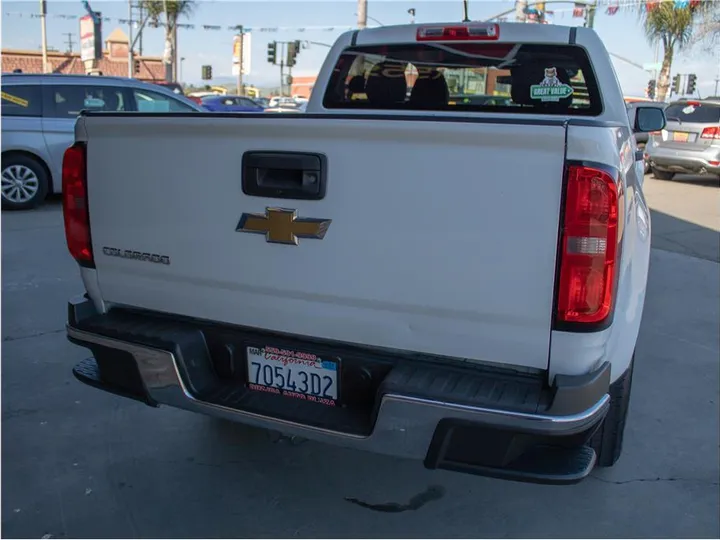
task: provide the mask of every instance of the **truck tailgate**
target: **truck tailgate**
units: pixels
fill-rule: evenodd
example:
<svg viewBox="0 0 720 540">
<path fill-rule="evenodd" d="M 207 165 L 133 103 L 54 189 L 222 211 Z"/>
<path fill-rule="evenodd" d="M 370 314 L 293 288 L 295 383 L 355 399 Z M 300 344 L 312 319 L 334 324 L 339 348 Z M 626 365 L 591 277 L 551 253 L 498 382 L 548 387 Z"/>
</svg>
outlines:
<svg viewBox="0 0 720 540">
<path fill-rule="evenodd" d="M 100 290 L 106 302 L 239 325 L 360 344 L 545 369 L 548 363 L 566 132 L 562 122 L 500 123 L 355 117 L 186 115 L 150 116 L 91 115 L 80 120 L 77 133 L 88 142 L 88 191 L 92 241 Z M 318 153 L 326 156 L 326 195 L 319 200 L 279 199 L 244 194 L 241 186 L 243 154 L 250 151 Z M 265 235 L 237 232 L 243 214 L 265 214 L 267 208 L 295 209 L 298 217 L 323 220 L 324 238 L 299 238 L 297 246 L 267 242 Z M 268 223 L 252 218 L 258 229 Z"/>
</svg>

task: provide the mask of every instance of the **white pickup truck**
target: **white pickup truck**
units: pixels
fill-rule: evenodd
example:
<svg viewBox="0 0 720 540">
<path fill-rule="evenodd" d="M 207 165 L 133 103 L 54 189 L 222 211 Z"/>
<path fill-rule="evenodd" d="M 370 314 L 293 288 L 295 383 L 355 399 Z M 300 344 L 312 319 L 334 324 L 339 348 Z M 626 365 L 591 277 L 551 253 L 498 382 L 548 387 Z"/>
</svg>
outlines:
<svg viewBox="0 0 720 540">
<path fill-rule="evenodd" d="M 84 383 L 155 406 L 167 405 L 319 441 L 424 461 L 424 466 L 516 480 L 559 484 L 579 482 L 597 465 L 610 467 L 620 455 L 630 392 L 634 352 L 643 310 L 650 250 L 650 219 L 642 188 L 642 162 L 632 132 L 661 130 L 665 121 L 661 109 L 637 107 L 629 117 L 607 50 L 592 29 L 542 25 L 452 23 L 374 28 L 344 33 L 329 51 L 305 114 L 86 113 L 77 120 L 75 144 L 66 151 L 63 173 L 65 227 L 69 250 L 79 265 L 87 293 L 69 302 L 67 333 L 72 342 L 93 352 L 73 370 Z"/>
</svg>

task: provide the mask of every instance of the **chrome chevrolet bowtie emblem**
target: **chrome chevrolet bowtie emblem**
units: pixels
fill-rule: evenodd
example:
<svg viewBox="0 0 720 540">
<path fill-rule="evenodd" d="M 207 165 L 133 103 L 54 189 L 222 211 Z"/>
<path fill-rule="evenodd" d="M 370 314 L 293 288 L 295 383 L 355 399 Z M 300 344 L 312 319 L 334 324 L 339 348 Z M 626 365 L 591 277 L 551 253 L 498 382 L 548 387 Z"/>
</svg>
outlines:
<svg viewBox="0 0 720 540">
<path fill-rule="evenodd" d="M 245 232 L 259 234 L 264 234 L 267 242 L 294 245 L 298 245 L 298 238 L 306 238 L 323 239 L 331 223 L 331 219 L 297 218 L 297 210 L 280 208 L 266 208 L 265 214 L 259 214 L 243 213 L 236 229 L 237 232 Z"/>
</svg>

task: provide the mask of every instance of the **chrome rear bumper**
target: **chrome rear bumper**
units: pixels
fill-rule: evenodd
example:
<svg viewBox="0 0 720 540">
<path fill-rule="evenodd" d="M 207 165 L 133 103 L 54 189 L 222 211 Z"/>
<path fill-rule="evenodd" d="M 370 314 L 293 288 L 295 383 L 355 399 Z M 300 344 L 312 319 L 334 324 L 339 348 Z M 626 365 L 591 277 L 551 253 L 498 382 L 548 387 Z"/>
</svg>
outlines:
<svg viewBox="0 0 720 540">
<path fill-rule="evenodd" d="M 406 458 L 424 459 L 438 423 L 447 418 L 468 421 L 530 433 L 563 436 L 570 436 L 586 431 L 604 417 L 609 405 L 609 395 L 605 394 L 588 409 L 572 415 L 556 416 L 489 409 L 391 394 L 383 395 L 373 432 L 367 437 L 308 426 L 251 413 L 227 408 L 199 400 L 191 395 L 180 376 L 174 356 L 171 352 L 138 345 L 82 331 L 67 325 L 67 334 L 76 342 L 100 345 L 132 354 L 149 397 L 156 403 L 278 431 L 292 435 L 332 444 Z"/>
<path fill-rule="evenodd" d="M 422 460 L 428 468 L 441 468 L 517 480 L 560 484 L 575 483 L 588 475 L 594 465 L 596 456 L 586 443 L 603 420 L 610 406 L 610 366 L 606 363 L 596 372 L 576 377 L 558 376 L 552 390 L 535 378 L 522 375 L 479 368 L 467 371 L 441 363 L 427 365 L 400 359 L 380 383 L 363 394 L 371 401 L 362 411 L 344 407 L 329 407 L 247 390 L 243 377 L 226 381 L 215 374 L 206 341 L 214 339 L 209 324 L 177 321 L 140 314 L 98 315 L 87 301 L 70 302 L 67 334 L 69 341 L 91 350 L 95 358 L 86 359 L 73 369 L 75 376 L 86 384 L 155 406 L 165 405 L 330 444 L 392 456 Z M 346 419 L 364 411 L 366 422 L 359 427 Z M 245 339 L 242 328 L 235 334 L 225 327 L 226 340 Z M 470 392 L 460 387 L 473 380 Z M 351 360 L 356 353 L 337 354 Z M 492 389 L 483 395 L 480 387 Z M 370 354 L 368 363 L 377 355 Z"/>
</svg>

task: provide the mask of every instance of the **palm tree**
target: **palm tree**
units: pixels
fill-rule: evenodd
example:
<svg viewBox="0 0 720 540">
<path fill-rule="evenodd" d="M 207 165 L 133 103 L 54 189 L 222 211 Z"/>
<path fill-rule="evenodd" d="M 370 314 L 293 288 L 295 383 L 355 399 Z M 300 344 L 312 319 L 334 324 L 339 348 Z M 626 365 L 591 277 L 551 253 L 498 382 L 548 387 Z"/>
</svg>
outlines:
<svg viewBox="0 0 720 540">
<path fill-rule="evenodd" d="M 640 7 L 640 15 L 643 20 L 646 36 L 650 44 L 662 43 L 664 51 L 662 65 L 657 83 L 657 97 L 660 102 L 665 101 L 669 88 L 672 63 L 675 51 L 686 47 L 692 44 L 694 25 L 712 13 L 712 2 L 695 0 L 676 1 L 670 0 L 649 0 Z"/>
<path fill-rule="evenodd" d="M 166 64 L 166 81 L 174 82 L 177 78 L 177 25 L 179 18 L 183 16 L 187 17 L 191 15 L 195 5 L 194 0 L 142 0 L 142 4 L 154 26 L 158 25 L 161 18 L 165 18 L 165 41 L 166 47 L 169 51 L 170 62 Z"/>
</svg>

